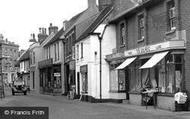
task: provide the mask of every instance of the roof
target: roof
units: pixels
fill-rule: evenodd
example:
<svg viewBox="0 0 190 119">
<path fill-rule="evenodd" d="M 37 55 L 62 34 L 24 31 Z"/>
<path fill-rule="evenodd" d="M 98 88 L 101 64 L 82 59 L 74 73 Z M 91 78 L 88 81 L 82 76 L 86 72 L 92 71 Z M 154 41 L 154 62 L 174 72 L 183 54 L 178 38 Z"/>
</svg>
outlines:
<svg viewBox="0 0 190 119">
<path fill-rule="evenodd" d="M 19 62 L 26 60 L 29 60 L 29 49 L 26 50 L 26 51 L 22 53 L 22 54 L 18 59 Z"/>
<path fill-rule="evenodd" d="M 92 19 L 88 19 L 91 21 L 86 21 L 86 24 L 88 24 L 88 27 L 85 27 L 85 30 L 77 37 L 77 41 L 79 41 L 83 39 L 88 36 L 89 36 L 89 34 L 93 32 L 106 18 L 111 12 L 113 9 L 113 8 L 114 7 L 110 6 L 108 7 L 107 7 L 100 12 L 94 17 L 96 18 L 92 17 L 90 18 Z"/>
<path fill-rule="evenodd" d="M 61 39 L 59 38 L 64 32 L 63 28 L 59 30 L 51 39 L 52 40 L 50 40 L 43 46 L 45 47 Z"/>
<path fill-rule="evenodd" d="M 42 43 L 41 46 L 44 47 L 55 35 L 56 34 L 52 32 Z"/>
<path fill-rule="evenodd" d="M 67 30 L 62 34 L 60 38 L 63 39 L 66 37 L 64 36 L 68 34 L 66 33 L 70 33 L 68 32 L 76 26 L 76 25 L 81 23 L 85 21 L 86 20 L 87 20 L 91 17 L 92 17 L 98 13 L 99 11 L 98 7 L 94 7 L 96 8 L 88 8 L 82 12 L 75 16 L 70 19 L 72 20 L 69 20 L 69 27 L 65 29 Z M 82 28 L 81 26 L 82 29 L 79 29 L 83 31 L 83 26 Z"/>
<path fill-rule="evenodd" d="M 125 9 L 127 10 L 125 10 L 114 17 L 109 21 L 109 23 L 113 23 L 118 21 L 119 20 L 123 18 L 131 15 L 135 13 L 140 9 L 146 6 L 152 6 L 152 5 L 157 3 L 161 1 L 165 1 L 163 0 L 145 0 L 143 3 L 139 4 L 135 4 L 129 0 L 128 8 Z"/>
</svg>

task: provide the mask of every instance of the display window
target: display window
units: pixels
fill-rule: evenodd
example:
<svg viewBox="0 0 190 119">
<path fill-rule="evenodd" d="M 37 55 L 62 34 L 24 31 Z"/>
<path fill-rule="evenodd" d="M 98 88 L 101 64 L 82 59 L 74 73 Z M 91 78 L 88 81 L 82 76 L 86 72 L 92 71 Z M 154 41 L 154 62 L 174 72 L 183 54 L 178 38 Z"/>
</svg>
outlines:
<svg viewBox="0 0 190 119">
<path fill-rule="evenodd" d="M 151 68 L 143 69 L 139 69 L 140 65 L 141 67 L 145 61 L 144 59 L 142 60 L 143 59 L 136 60 L 134 64 L 129 67 L 130 71 L 130 92 L 141 92 L 142 90 L 143 89 L 147 87 L 150 88 L 158 88 L 158 90 L 160 93 L 164 93 L 171 94 L 175 93 L 181 90 L 182 90 L 182 83 L 184 71 L 183 72 L 184 62 L 184 55 L 182 54 L 175 54 L 175 52 L 171 52 L 164 58 L 155 66 Z"/>
</svg>

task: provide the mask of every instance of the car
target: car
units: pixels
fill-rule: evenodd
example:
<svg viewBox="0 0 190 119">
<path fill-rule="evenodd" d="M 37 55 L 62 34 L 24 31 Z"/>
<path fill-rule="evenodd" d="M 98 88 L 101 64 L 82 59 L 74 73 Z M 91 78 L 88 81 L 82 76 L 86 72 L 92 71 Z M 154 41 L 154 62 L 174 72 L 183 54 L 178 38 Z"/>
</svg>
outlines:
<svg viewBox="0 0 190 119">
<path fill-rule="evenodd" d="M 15 95 L 15 93 L 24 93 L 22 94 L 27 95 L 27 87 L 24 83 L 24 81 L 14 81 L 12 85 L 12 95 Z"/>
</svg>

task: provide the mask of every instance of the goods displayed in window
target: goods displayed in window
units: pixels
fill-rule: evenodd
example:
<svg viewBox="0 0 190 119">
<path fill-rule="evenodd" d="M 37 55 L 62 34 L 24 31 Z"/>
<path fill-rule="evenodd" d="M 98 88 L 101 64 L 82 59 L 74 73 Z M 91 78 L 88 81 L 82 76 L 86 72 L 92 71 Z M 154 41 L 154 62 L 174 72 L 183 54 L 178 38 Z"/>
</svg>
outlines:
<svg viewBox="0 0 190 119">
<path fill-rule="evenodd" d="M 158 91 L 161 93 L 173 93 L 177 92 L 182 89 L 183 70 L 183 54 L 180 54 L 170 53 L 158 63 L 158 64 L 151 68 L 145 69 L 138 69 L 139 66 L 140 68 L 139 64 L 143 65 L 145 61 L 141 60 L 137 60 L 135 64 L 136 65 L 131 65 L 130 70 L 130 75 L 131 73 L 130 80 L 130 91 L 133 92 L 141 92 L 144 88 L 149 87 L 153 89 L 158 88 Z M 136 63 L 139 62 L 141 63 Z"/>
</svg>

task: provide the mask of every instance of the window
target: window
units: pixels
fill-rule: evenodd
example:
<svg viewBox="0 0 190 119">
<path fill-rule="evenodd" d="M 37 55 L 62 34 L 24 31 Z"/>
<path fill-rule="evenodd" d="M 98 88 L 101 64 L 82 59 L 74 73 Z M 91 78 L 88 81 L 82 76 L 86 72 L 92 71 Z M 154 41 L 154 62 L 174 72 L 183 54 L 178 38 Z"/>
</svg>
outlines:
<svg viewBox="0 0 190 119">
<path fill-rule="evenodd" d="M 33 85 L 33 89 L 35 89 L 35 72 L 32 72 Z"/>
<path fill-rule="evenodd" d="M 68 47 L 69 45 L 68 52 L 69 50 L 69 55 L 71 55 L 72 51 L 72 37 L 70 35 L 68 39 L 68 45 L 69 43 Z"/>
<path fill-rule="evenodd" d="M 172 1 L 168 2 L 167 6 L 168 10 L 168 30 L 170 31 L 171 30 L 175 30 L 176 28 L 176 19 L 177 21 L 176 17 L 175 8 L 175 4 L 174 0 L 170 0 Z"/>
<path fill-rule="evenodd" d="M 55 43 L 54 45 L 54 49 L 55 61 L 57 61 L 57 52 L 56 49 L 57 51 L 56 45 Z"/>
<path fill-rule="evenodd" d="M 83 57 L 83 43 L 81 43 L 81 60 Z"/>
<path fill-rule="evenodd" d="M 78 61 L 79 59 L 79 45 L 77 45 L 76 48 L 76 57 Z"/>
<path fill-rule="evenodd" d="M 82 89 L 84 92 L 88 92 L 88 84 L 87 73 L 83 73 L 85 74 L 81 74 L 82 78 Z"/>
<path fill-rule="evenodd" d="M 139 67 L 143 65 L 144 62 L 146 62 L 144 59 L 135 61 L 135 63 L 129 68 L 130 72 L 130 91 L 135 92 L 133 91 L 139 92 L 143 89 L 141 88 L 146 88 L 148 85 L 150 88 L 154 88 L 158 87 L 159 91 L 159 92 L 163 93 L 172 94 L 182 89 L 182 82 L 184 73 L 183 72 L 184 62 L 183 64 L 184 55 L 182 54 L 175 54 L 175 52 L 169 54 L 160 62 L 155 66 L 149 69 L 139 69 Z M 142 62 L 140 66 L 138 62 Z"/>
<path fill-rule="evenodd" d="M 57 57 L 58 61 L 60 56 L 59 55 L 59 42 L 57 42 Z"/>
<path fill-rule="evenodd" d="M 142 14 L 138 16 L 138 32 L 139 36 L 138 34 L 138 40 L 143 40 L 144 39 L 145 31 L 145 27 L 144 18 L 144 14 Z"/>
<path fill-rule="evenodd" d="M 122 92 L 126 90 L 125 74 L 125 70 L 118 70 L 114 68 L 118 66 L 118 63 L 117 65 L 113 65 L 110 67 L 112 67 L 110 71 L 110 91 L 116 92 L 114 91 L 118 92 Z"/>
<path fill-rule="evenodd" d="M 48 56 L 49 54 L 48 58 L 49 60 L 51 56 L 50 45 L 48 48 L 48 54 L 49 52 Z"/>
<path fill-rule="evenodd" d="M 123 45 L 125 45 L 125 36 L 126 34 L 125 29 L 125 25 L 126 24 L 122 23 L 120 25 L 120 43 L 121 47 Z"/>
<path fill-rule="evenodd" d="M 33 64 L 35 64 L 35 52 L 33 52 Z"/>
</svg>

